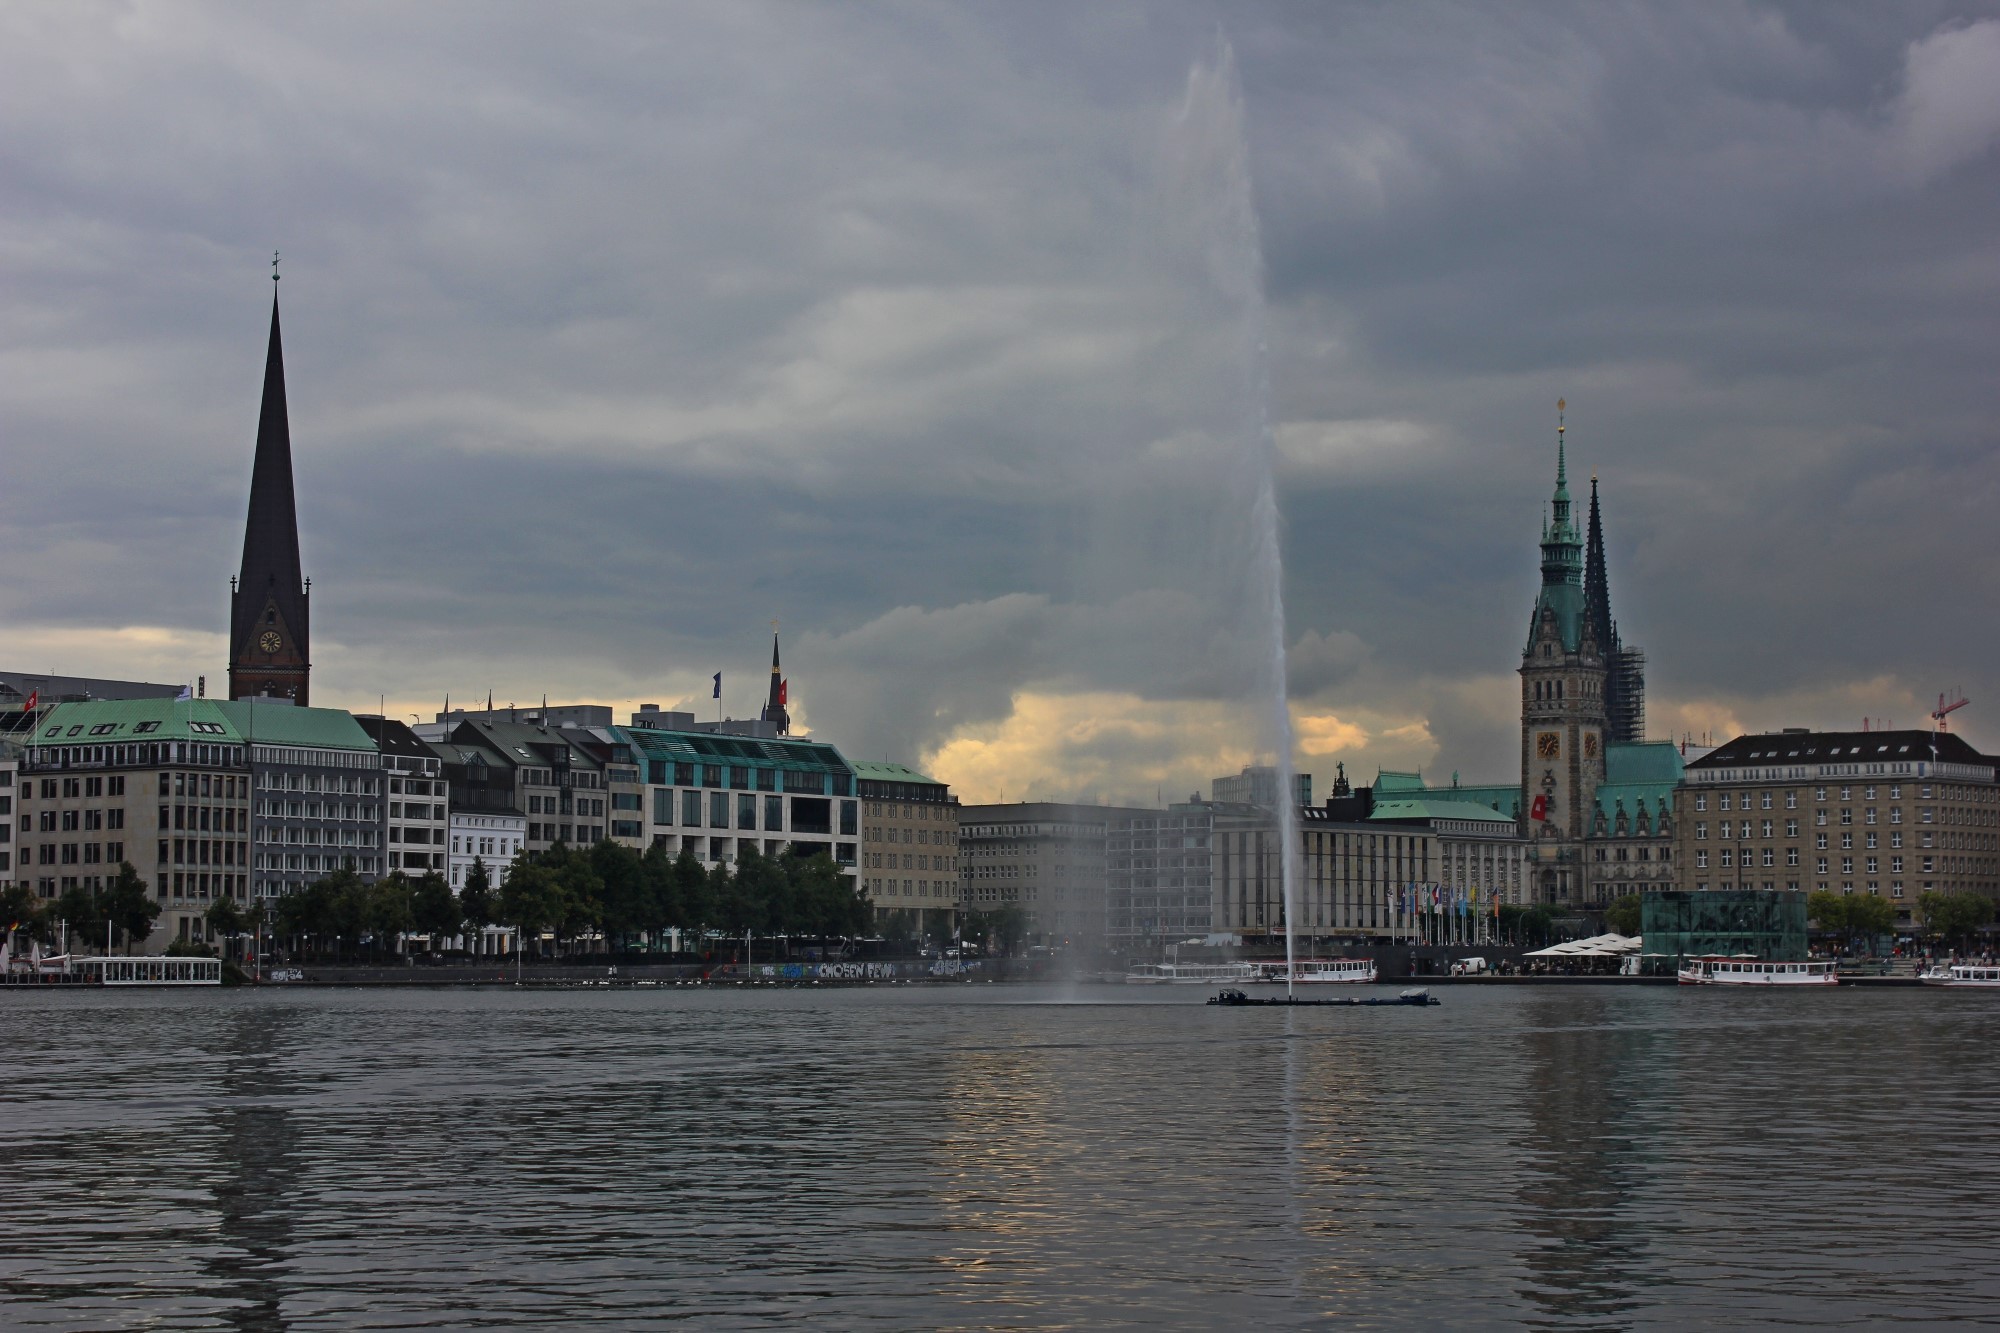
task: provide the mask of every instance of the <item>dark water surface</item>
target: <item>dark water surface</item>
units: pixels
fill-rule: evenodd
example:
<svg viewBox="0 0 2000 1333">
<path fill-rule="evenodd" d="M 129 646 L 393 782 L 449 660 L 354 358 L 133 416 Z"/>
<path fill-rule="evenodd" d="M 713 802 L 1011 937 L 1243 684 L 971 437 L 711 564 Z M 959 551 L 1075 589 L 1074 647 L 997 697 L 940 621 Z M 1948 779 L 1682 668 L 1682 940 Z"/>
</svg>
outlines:
<svg viewBox="0 0 2000 1333">
<path fill-rule="evenodd" d="M 0 1210 L 0 1322 L 9 1327 L 293 1328 L 780 1322 L 959 1328 L 1132 1325 L 1595 1326 L 1989 1320 L 2000 1314 L 1999 995 L 1910 991 L 1762 994 L 1659 989 L 1447 988 L 1437 1009 L 1210 1010 L 1196 992 L 978 986 L 792 991 L 221 991 L 0 993 L 7 1203 Z"/>
</svg>

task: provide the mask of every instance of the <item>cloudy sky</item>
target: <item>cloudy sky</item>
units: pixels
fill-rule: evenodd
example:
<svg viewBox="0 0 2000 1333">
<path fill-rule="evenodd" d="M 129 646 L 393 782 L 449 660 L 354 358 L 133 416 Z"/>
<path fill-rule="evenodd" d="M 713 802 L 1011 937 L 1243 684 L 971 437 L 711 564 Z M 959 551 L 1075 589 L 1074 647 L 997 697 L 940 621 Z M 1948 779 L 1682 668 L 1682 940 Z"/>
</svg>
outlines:
<svg viewBox="0 0 2000 1333">
<path fill-rule="evenodd" d="M 443 699 L 706 702 L 708 676 L 724 671 L 729 713 L 755 712 L 774 618 L 782 621 L 796 713 L 852 755 L 922 764 L 974 799 L 1180 796 L 1257 755 L 1258 607 L 1252 514 L 1266 419 L 1276 446 L 1293 712 L 1302 767 L 1514 776 L 1517 661 L 1537 580 L 1535 538 L 1554 467 L 1554 401 L 1568 397 L 1572 476 L 1602 478 L 1616 616 L 1649 657 L 1653 734 L 1921 720 L 1940 689 L 1964 688 L 1974 743 L 2000 742 L 1994 517 L 2000 510 L 2000 5 L 879 4 L 218 6 L 60 2 L 0 8 L 0 478 L 0 665 L 221 685 L 276 248 L 282 250 L 287 366 L 305 562 L 315 584 L 315 701 L 429 716 Z"/>
</svg>

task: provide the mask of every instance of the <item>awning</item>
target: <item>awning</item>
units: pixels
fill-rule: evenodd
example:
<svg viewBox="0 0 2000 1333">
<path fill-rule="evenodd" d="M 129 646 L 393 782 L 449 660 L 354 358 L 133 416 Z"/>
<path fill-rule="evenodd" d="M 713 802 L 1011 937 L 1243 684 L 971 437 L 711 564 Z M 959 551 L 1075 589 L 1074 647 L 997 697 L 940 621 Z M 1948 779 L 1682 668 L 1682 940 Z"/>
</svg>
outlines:
<svg viewBox="0 0 2000 1333">
<path fill-rule="evenodd" d="M 1640 952 L 1643 937 L 1631 937 L 1614 934 L 1604 934 L 1585 939 L 1565 942 L 1527 953 L 1524 957 L 1620 957 Z"/>
</svg>

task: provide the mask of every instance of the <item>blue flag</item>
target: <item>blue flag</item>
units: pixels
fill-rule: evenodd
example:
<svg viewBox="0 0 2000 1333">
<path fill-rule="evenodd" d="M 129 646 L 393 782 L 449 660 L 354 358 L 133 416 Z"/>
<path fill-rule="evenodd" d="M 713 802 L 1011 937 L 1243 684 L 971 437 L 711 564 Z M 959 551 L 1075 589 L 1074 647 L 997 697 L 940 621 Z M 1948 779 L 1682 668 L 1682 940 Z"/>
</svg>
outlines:
<svg viewBox="0 0 2000 1333">
<path fill-rule="evenodd" d="M 714 674 L 714 685 L 712 697 L 716 699 L 720 699 L 721 693 L 722 673 L 718 672 Z"/>
</svg>

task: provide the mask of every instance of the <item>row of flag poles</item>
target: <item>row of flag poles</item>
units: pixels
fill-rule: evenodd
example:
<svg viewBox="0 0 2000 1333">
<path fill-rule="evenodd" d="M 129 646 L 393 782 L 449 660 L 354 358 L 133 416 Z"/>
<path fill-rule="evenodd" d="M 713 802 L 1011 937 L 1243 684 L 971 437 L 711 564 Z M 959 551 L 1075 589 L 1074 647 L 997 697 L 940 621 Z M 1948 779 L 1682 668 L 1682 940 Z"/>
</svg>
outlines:
<svg viewBox="0 0 2000 1333">
<path fill-rule="evenodd" d="M 1478 886 L 1463 887 L 1410 882 L 1397 894 L 1397 908 L 1400 914 L 1408 916 L 1434 915 L 1462 917 L 1489 913 L 1497 919 L 1501 902 L 1501 893 L 1489 889 L 1483 894 Z"/>
</svg>

